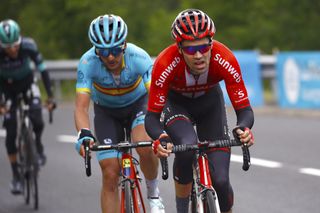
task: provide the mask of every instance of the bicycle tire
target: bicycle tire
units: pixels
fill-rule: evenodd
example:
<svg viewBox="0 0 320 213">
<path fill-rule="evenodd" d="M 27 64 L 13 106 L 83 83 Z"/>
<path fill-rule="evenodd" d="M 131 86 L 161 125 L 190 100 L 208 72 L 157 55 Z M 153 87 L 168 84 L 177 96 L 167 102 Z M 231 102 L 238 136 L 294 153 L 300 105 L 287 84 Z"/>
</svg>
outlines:
<svg viewBox="0 0 320 213">
<path fill-rule="evenodd" d="M 26 204 L 30 204 L 30 200 L 32 200 L 32 204 L 34 209 L 37 210 L 38 208 L 39 203 L 38 186 L 38 179 L 37 181 L 38 175 L 39 166 L 38 163 L 38 156 L 35 141 L 33 135 L 33 128 L 31 123 L 30 122 L 28 126 L 23 126 L 22 129 L 22 136 L 24 140 L 25 150 L 24 148 L 25 154 L 25 158 L 26 182 Z"/>
<path fill-rule="evenodd" d="M 25 203 L 28 204 L 30 203 L 30 181 L 29 174 L 27 171 L 24 175 L 23 180 L 24 178 L 23 188 Z"/>
<path fill-rule="evenodd" d="M 131 184 L 129 180 L 128 180 L 124 182 L 125 198 L 125 212 L 128 213 L 134 213 L 133 200 L 131 186 Z"/>
<path fill-rule="evenodd" d="M 197 202 L 195 197 L 191 197 L 191 213 L 197 213 Z"/>
<path fill-rule="evenodd" d="M 20 175 L 22 179 L 23 183 L 23 192 L 25 203 L 28 204 L 30 203 L 30 178 L 28 166 L 29 164 L 28 153 L 28 149 L 27 145 L 29 138 L 28 133 L 28 129 L 26 128 L 23 124 L 20 130 L 21 135 L 19 136 L 18 143 L 18 150 L 19 148 L 18 157 L 20 169 Z"/>
<path fill-rule="evenodd" d="M 38 192 L 38 186 L 37 175 L 35 171 L 31 171 L 33 172 L 30 172 L 29 180 L 30 188 L 30 193 L 32 200 L 33 208 L 36 210 L 38 210 L 39 199 Z"/>
<path fill-rule="evenodd" d="M 27 141 L 28 147 L 28 154 L 27 152 L 28 157 L 26 157 L 30 160 L 28 160 L 29 180 L 30 196 L 31 196 L 33 208 L 36 210 L 38 209 L 39 200 L 38 191 L 38 173 L 39 169 L 38 160 L 38 155 L 37 153 L 35 141 L 32 135 L 34 133 L 29 131 L 31 127 L 29 127 L 28 132 L 28 143 Z"/>
<path fill-rule="evenodd" d="M 220 213 L 220 211 L 218 211 L 218 207 L 216 205 L 216 201 L 217 197 L 215 196 L 213 191 L 209 190 L 205 192 L 205 199 L 203 201 L 204 203 L 203 207 L 204 205 L 205 211 L 203 212 L 208 213 Z"/>
<path fill-rule="evenodd" d="M 196 193 L 194 189 L 194 182 L 193 184 L 192 191 L 190 196 L 190 200 L 191 204 L 190 209 L 191 213 L 197 213 L 197 198 Z"/>
</svg>

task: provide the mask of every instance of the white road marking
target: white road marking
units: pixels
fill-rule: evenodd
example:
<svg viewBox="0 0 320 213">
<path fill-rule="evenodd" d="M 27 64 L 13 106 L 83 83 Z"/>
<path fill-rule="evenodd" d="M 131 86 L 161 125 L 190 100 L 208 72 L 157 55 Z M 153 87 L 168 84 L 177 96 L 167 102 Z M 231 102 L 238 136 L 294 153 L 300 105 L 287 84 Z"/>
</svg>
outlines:
<svg viewBox="0 0 320 213">
<path fill-rule="evenodd" d="M 69 143 L 76 143 L 77 141 L 77 136 L 67 135 L 59 135 L 57 136 L 57 140 L 58 142 Z"/>
<path fill-rule="evenodd" d="M 283 167 L 283 164 L 279 162 L 261 159 L 257 158 L 252 158 L 251 156 L 251 164 L 253 165 L 265 167 L 270 168 L 279 168 Z M 59 135 L 57 136 L 57 140 L 58 142 L 67 143 L 75 143 L 77 140 L 77 136 L 69 135 Z M 308 175 L 319 176 L 320 178 L 320 169 L 310 168 L 300 168 L 299 171 L 300 173 Z M 231 161 L 233 162 L 242 163 L 243 161 L 243 157 L 240 155 L 231 154 Z M 0 129 L 0 137 L 5 137 L 6 135 L 6 131 L 2 129 Z"/>
<path fill-rule="evenodd" d="M 274 161 L 266 160 L 262 159 L 254 158 L 251 157 L 251 165 L 255 165 L 264 167 L 273 168 L 278 168 L 282 167 L 282 163 L 281 163 Z M 232 154 L 231 157 L 231 161 L 236 162 L 242 163 L 243 161 L 243 157 L 239 155 L 236 155 Z"/>
<path fill-rule="evenodd" d="M 298 172 L 305 174 L 317 176 L 320 176 L 320 171 L 319 169 L 309 168 L 302 168 L 298 170 L 300 171 Z"/>
<path fill-rule="evenodd" d="M 6 137 L 6 130 L 2 129 L 0 129 L 0 137 Z"/>
</svg>

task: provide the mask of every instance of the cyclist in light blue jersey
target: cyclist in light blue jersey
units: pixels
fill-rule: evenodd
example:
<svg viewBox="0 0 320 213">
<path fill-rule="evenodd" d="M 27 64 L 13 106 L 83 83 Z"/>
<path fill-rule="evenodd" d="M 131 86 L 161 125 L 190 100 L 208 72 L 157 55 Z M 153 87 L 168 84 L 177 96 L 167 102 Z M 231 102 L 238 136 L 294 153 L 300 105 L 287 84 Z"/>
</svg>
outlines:
<svg viewBox="0 0 320 213">
<path fill-rule="evenodd" d="M 151 140 L 145 131 L 144 124 L 149 87 L 151 80 L 151 72 L 153 64 L 152 60 L 146 51 L 133 44 L 126 42 L 127 32 L 127 26 L 120 16 L 112 15 L 104 15 L 98 17 L 91 22 L 89 29 L 88 35 L 93 47 L 86 52 L 81 58 L 78 67 L 77 75 L 76 94 L 75 119 L 76 128 L 79 133 L 76 148 L 80 155 L 84 156 L 84 152 L 82 144 L 84 139 L 90 139 L 92 143 L 96 141 L 101 144 L 115 144 L 125 139 L 126 132 L 130 133 L 132 142 Z M 113 149 L 112 151 L 103 151 L 97 152 L 97 156 L 102 172 L 103 180 L 101 196 L 101 204 L 102 212 L 119 212 L 120 205 L 118 188 L 118 184 L 120 168 L 118 158 L 122 154 Z M 140 159 L 140 165 L 146 180 L 148 198 L 150 205 L 151 213 L 164 212 L 164 207 L 161 199 L 159 195 L 158 182 L 158 160 L 149 147 L 137 149 Z M 94 120 L 95 138 L 90 127 L 90 121 L 89 112 L 90 100 L 92 100 L 94 109 Z"/>
<path fill-rule="evenodd" d="M 132 104 L 147 93 L 147 88 L 149 88 L 151 74 L 150 73 L 152 66 L 152 61 L 149 55 L 145 51 L 131 43 L 126 43 L 121 46 L 121 51 L 126 51 L 122 58 L 123 59 L 118 62 L 122 64 L 118 64 L 112 62 L 122 68 L 115 72 L 111 69 L 109 70 L 104 64 L 99 55 L 97 55 L 95 46 L 93 47 L 84 54 L 80 60 L 78 70 L 77 91 L 80 92 L 91 93 L 91 98 L 94 103 L 111 108 L 119 108 L 128 106 Z"/>
</svg>

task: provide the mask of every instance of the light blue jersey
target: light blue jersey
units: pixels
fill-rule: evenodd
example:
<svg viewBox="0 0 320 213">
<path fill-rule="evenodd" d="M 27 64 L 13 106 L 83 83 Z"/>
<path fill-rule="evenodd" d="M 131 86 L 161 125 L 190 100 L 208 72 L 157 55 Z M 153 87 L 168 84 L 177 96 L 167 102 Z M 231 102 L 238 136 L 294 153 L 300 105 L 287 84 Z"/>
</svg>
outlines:
<svg viewBox="0 0 320 213">
<path fill-rule="evenodd" d="M 127 43 L 123 59 L 123 68 L 120 75 L 120 82 L 115 81 L 113 76 L 95 53 L 95 48 L 93 47 L 86 52 L 81 58 L 78 66 L 77 77 L 77 82 L 76 86 L 77 92 L 85 92 L 90 94 L 92 101 L 99 105 L 114 108 L 118 108 L 127 106 L 133 103 L 146 93 L 149 88 L 151 80 L 151 74 L 153 62 L 151 58 L 144 50 L 133 44 Z"/>
</svg>

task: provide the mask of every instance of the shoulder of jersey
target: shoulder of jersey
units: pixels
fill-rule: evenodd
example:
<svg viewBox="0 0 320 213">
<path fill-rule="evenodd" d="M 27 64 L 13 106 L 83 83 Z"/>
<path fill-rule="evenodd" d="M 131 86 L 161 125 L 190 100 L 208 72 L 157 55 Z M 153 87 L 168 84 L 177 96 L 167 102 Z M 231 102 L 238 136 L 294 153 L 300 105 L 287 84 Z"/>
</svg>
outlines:
<svg viewBox="0 0 320 213">
<path fill-rule="evenodd" d="M 158 63 L 164 64 L 164 65 L 168 63 L 170 64 L 173 60 L 178 61 L 176 60 L 181 61 L 180 58 L 181 56 L 178 50 L 178 48 L 176 44 L 173 44 L 169 46 L 162 51 L 161 50 L 160 54 L 156 57 L 155 64 L 160 64 Z"/>
<path fill-rule="evenodd" d="M 21 48 L 27 50 L 37 50 L 37 46 L 33 38 L 27 37 L 22 37 L 21 44 Z"/>
<path fill-rule="evenodd" d="M 146 59 L 150 58 L 149 54 L 143 49 L 134 44 L 130 43 L 127 43 L 127 47 L 125 51 L 126 56 L 129 57 L 137 58 Z"/>
<path fill-rule="evenodd" d="M 214 40 L 213 43 L 213 52 L 231 52 L 231 50 L 226 46 L 222 43 L 216 40 Z"/>
<path fill-rule="evenodd" d="M 94 63 L 98 61 L 99 61 L 99 59 L 96 55 L 95 50 L 94 52 L 94 47 L 91 48 L 84 53 L 80 59 L 80 64 L 86 65 L 87 64 Z"/>
</svg>

